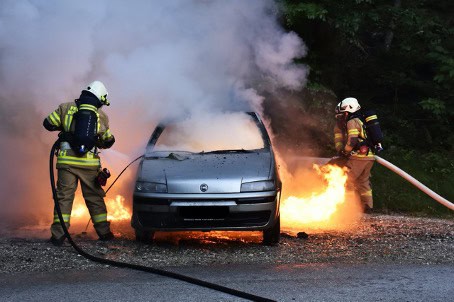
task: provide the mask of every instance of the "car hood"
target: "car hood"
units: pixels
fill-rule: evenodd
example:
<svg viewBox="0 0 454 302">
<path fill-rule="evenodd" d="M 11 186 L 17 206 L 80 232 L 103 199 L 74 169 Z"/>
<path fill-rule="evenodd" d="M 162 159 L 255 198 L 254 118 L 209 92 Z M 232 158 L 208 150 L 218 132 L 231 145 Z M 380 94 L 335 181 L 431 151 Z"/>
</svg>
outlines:
<svg viewBox="0 0 454 302">
<path fill-rule="evenodd" d="M 241 184 L 243 182 L 266 180 L 270 178 L 271 172 L 272 158 L 270 152 L 252 152 L 250 153 L 232 153 L 210 154 L 211 153 L 200 154 L 180 155 L 173 153 L 166 157 L 148 157 L 143 160 L 142 166 L 138 176 L 138 180 L 162 183 L 167 183 L 168 193 L 235 193 L 240 192 Z M 204 192 L 202 192 L 201 188 L 202 184 L 209 189 Z"/>
</svg>

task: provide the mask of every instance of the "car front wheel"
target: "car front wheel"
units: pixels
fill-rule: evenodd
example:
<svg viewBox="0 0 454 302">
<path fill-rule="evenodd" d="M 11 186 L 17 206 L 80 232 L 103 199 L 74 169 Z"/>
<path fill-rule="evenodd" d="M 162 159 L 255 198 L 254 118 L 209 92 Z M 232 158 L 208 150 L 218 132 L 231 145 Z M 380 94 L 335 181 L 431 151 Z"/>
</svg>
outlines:
<svg viewBox="0 0 454 302">
<path fill-rule="evenodd" d="M 279 215 L 276 220 L 274 225 L 270 228 L 265 230 L 263 230 L 263 244 L 269 246 L 274 246 L 278 244 L 280 239 L 280 215 Z"/>
<path fill-rule="evenodd" d="M 144 243 L 152 243 L 154 238 L 154 232 L 150 231 L 146 231 L 137 229 L 135 229 L 135 233 L 136 241 Z"/>
</svg>

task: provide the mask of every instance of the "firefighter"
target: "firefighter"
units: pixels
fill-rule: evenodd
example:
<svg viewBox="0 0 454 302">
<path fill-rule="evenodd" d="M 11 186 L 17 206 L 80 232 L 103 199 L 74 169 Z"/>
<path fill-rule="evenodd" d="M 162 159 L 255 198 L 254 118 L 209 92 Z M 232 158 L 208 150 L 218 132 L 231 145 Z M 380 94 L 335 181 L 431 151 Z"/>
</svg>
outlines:
<svg viewBox="0 0 454 302">
<path fill-rule="evenodd" d="M 100 159 L 98 155 L 98 149 L 110 148 L 114 144 L 115 140 L 109 128 L 108 116 L 100 109 L 103 105 L 109 106 L 110 104 L 107 98 L 108 93 L 103 83 L 99 81 L 94 81 L 83 90 L 79 98 L 72 102 L 63 103 L 44 120 L 43 125 L 48 131 L 60 131 L 60 143 L 56 166 L 58 171 L 57 190 L 57 197 L 65 224 L 69 229 L 71 212 L 76 189 L 79 181 L 81 185 L 82 193 L 99 239 L 104 241 L 115 239 L 110 229 L 110 223 L 107 219 L 107 209 L 104 201 L 105 193 L 97 179 L 101 168 Z M 50 241 L 57 246 L 61 246 L 66 239 L 57 213 L 54 208 L 54 218 L 50 229 L 52 235 Z M 85 151 L 75 147 L 75 132 L 92 133 L 93 147 Z M 86 113 L 84 121 L 81 112 L 92 114 L 92 119 Z M 93 126 L 94 131 L 86 131 Z"/>
<path fill-rule="evenodd" d="M 369 146 L 366 132 L 362 118 L 361 107 L 355 98 L 349 97 L 340 102 L 336 107 L 335 111 L 336 115 L 336 125 L 334 128 L 334 138 L 336 151 L 340 157 L 345 159 L 345 165 L 348 169 L 348 177 L 346 187 L 348 193 L 355 192 L 359 194 L 361 202 L 363 206 L 364 212 L 369 213 L 373 208 L 373 202 L 372 191 L 370 182 L 371 170 L 374 163 L 373 150 Z"/>
</svg>

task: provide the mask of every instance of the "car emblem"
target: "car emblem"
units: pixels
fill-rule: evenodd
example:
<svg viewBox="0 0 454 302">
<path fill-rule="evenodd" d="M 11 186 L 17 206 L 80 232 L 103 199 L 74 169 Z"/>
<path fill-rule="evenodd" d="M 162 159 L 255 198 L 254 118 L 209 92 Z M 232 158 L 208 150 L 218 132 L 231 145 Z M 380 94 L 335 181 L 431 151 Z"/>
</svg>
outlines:
<svg viewBox="0 0 454 302">
<path fill-rule="evenodd" d="M 202 184 L 200 185 L 200 189 L 202 192 L 206 192 L 208 189 L 208 185 L 206 184 Z"/>
</svg>

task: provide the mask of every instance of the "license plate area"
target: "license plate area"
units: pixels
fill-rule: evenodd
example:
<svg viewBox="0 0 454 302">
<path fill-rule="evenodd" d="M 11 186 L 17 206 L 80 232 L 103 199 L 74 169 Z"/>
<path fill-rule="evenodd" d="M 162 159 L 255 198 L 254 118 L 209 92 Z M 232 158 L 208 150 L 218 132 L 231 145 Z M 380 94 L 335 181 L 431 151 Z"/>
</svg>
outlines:
<svg viewBox="0 0 454 302">
<path fill-rule="evenodd" d="M 185 221 L 217 221 L 224 220 L 228 217 L 229 213 L 229 206 L 184 206 L 182 207 L 178 207 L 177 211 L 180 217 Z"/>
</svg>

